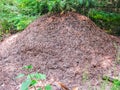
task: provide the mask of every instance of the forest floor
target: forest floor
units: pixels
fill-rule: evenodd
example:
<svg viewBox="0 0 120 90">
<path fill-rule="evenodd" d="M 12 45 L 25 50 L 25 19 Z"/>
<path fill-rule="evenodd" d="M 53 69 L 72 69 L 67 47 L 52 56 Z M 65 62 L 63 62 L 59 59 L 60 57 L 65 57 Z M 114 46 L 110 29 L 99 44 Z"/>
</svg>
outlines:
<svg viewBox="0 0 120 90">
<path fill-rule="evenodd" d="M 120 49 L 119 44 L 120 46 L 120 39 L 114 36 L 110 35 L 109 35 L 102 30 L 98 27 L 88 18 L 79 14 L 70 12 L 69 13 L 63 14 L 47 15 L 43 16 L 36 20 L 32 23 L 23 31 L 19 33 L 17 33 L 7 38 L 0 43 L 0 90 L 13 90 L 19 90 L 21 83 L 23 79 L 20 79 L 16 80 L 15 78 L 18 74 L 23 73 L 27 73 L 26 71 L 22 70 L 22 67 L 26 65 L 33 65 L 34 69 L 30 72 L 38 72 L 43 73 L 47 75 L 47 80 L 44 82 L 52 84 L 53 90 L 66 90 L 61 87 L 59 82 L 63 83 L 69 90 L 101 90 L 101 88 L 104 88 L 105 83 L 104 85 L 102 78 L 105 74 L 105 76 L 114 77 L 120 78 L 120 63 L 119 65 L 120 59 L 119 61 L 120 56 L 119 53 Z M 105 90 L 110 90 L 111 82 L 110 84 L 105 86 Z"/>
</svg>

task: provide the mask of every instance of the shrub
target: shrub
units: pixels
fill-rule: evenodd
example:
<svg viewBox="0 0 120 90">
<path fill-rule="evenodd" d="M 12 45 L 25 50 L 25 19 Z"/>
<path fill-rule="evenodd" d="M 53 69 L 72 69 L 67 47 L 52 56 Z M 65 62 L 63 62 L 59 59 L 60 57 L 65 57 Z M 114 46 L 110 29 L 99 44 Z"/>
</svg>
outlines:
<svg viewBox="0 0 120 90">
<path fill-rule="evenodd" d="M 0 35 L 6 33 L 11 32 L 11 33 L 15 31 L 19 31 L 23 30 L 26 26 L 36 18 L 35 16 L 28 16 L 21 13 L 20 14 L 19 10 L 17 6 L 18 4 L 18 3 L 14 1 L 16 0 L 11 1 L 13 0 L 5 0 L 7 1 L 1 0 L 0 7 L 0 19 L 1 17 L 0 22 L 2 27 L 0 29 Z"/>
<path fill-rule="evenodd" d="M 51 85 L 48 85 L 50 84 L 43 86 L 45 87 L 41 86 L 37 86 L 35 85 L 39 83 L 39 82 L 43 82 L 41 81 L 46 79 L 46 75 L 45 74 L 37 73 L 39 72 L 34 73 L 30 73 L 30 70 L 34 67 L 31 65 L 27 65 L 29 66 L 25 66 L 22 68 L 27 69 L 28 73 L 27 75 L 23 74 L 19 74 L 16 78 L 19 78 L 26 77 L 25 81 L 22 82 L 20 90 L 29 90 L 29 88 L 33 88 L 35 90 L 51 90 Z M 44 83 L 42 83 L 42 84 L 43 84 Z"/>
<path fill-rule="evenodd" d="M 0 22 L 2 26 L 1 30 L 0 31 L 0 35 L 4 33 L 16 31 L 20 31 L 26 28 L 26 26 L 30 23 L 35 19 L 41 15 L 48 13 L 61 13 L 69 11 L 75 11 L 85 15 L 88 15 L 90 8 L 93 8 L 98 6 L 100 7 L 109 5 L 107 4 L 108 0 L 103 0 L 105 1 L 99 0 L 1 0 L 0 5 L 0 18 L 1 18 Z M 97 21 L 100 21 L 99 24 L 103 24 L 100 26 L 105 26 L 109 27 L 109 25 L 103 25 L 104 23 L 101 23 L 101 21 L 98 19 L 105 19 L 102 21 L 106 21 L 106 18 L 107 19 L 107 21 L 105 24 L 110 22 L 114 19 L 116 21 L 113 23 L 118 23 L 117 21 L 118 17 L 117 18 L 114 16 L 118 16 L 119 15 L 114 15 L 107 13 L 109 14 L 104 14 L 104 12 L 94 11 L 94 15 L 92 10 L 92 16 L 90 12 L 90 16 L 97 24 Z M 107 18 L 109 17 L 113 17 L 113 16 L 115 17 L 111 19 L 110 18 L 108 19 Z M 118 26 L 117 30 L 119 28 Z"/>
<path fill-rule="evenodd" d="M 108 31 L 106 32 L 111 33 L 115 35 L 120 35 L 120 14 L 116 13 L 111 13 L 99 10 L 92 9 L 88 12 L 90 13 L 88 14 L 91 19 L 100 27 L 103 29 L 107 29 Z"/>
</svg>

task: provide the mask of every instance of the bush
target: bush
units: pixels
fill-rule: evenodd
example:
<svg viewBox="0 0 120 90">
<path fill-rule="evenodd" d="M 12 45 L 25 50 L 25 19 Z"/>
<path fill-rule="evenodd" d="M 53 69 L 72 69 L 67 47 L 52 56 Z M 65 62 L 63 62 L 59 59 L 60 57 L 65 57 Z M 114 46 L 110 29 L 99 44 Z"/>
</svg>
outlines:
<svg viewBox="0 0 120 90">
<path fill-rule="evenodd" d="M 2 29 L 0 31 L 0 35 L 4 33 L 12 32 L 16 31 L 14 32 L 20 31 L 26 28 L 26 26 L 30 23 L 35 19 L 41 15 L 48 13 L 61 13 L 69 11 L 75 11 L 85 15 L 88 15 L 90 8 L 93 8 L 99 6 L 101 7 L 107 5 L 107 0 L 102 1 L 96 0 L 1 0 L 0 7 L 0 18 L 1 18 L 0 22 L 2 26 Z M 113 19 L 115 22 L 113 23 L 118 23 L 118 15 L 114 14 L 116 15 L 110 14 L 110 16 L 108 12 L 106 15 L 105 12 L 100 11 L 102 12 L 97 11 L 93 10 L 95 11 L 90 11 L 89 15 L 95 22 L 100 21 L 99 24 L 101 24 L 101 26 L 105 26 L 107 25 L 103 25 L 101 22 L 101 19 L 105 19 L 103 21 L 105 21 L 105 24 L 111 22 Z M 109 18 L 109 19 L 106 18 L 110 17 Z M 109 27 L 109 25 L 107 26 L 108 27 Z M 113 17 L 114 15 L 114 19 Z M 112 19 L 111 18 L 112 16 Z"/>
<path fill-rule="evenodd" d="M 99 10 L 92 9 L 91 11 L 90 9 L 88 16 L 89 14 L 89 16 L 97 25 L 103 29 L 107 29 L 107 32 L 115 35 L 120 35 L 120 14 L 116 13 L 110 13 Z"/>
<path fill-rule="evenodd" d="M 1 20 L 0 20 L 2 27 L 0 31 L 0 35 L 4 33 L 12 32 L 16 31 L 20 31 L 22 30 L 31 22 L 37 17 L 46 13 L 50 12 L 50 13 L 71 11 L 75 11 L 80 12 L 80 11 L 82 7 L 86 7 L 95 6 L 93 5 L 95 1 L 96 0 L 1 0 L 0 7 L 0 16 Z"/>
<path fill-rule="evenodd" d="M 35 16 L 28 16 L 21 13 L 20 12 L 17 6 L 18 4 L 18 3 L 14 1 L 16 0 L 10 1 L 12 0 L 8 0 L 6 1 L 2 0 L 0 4 L 0 16 L 1 20 L 0 21 L 1 26 L 0 31 L 0 35 L 2 35 L 2 34 L 10 32 L 11 33 L 15 31 L 15 32 L 23 30 L 26 26 L 36 18 Z"/>
<path fill-rule="evenodd" d="M 23 78 L 23 77 L 27 77 L 25 78 L 25 81 L 23 81 L 20 88 L 20 90 L 29 90 L 29 88 L 35 89 L 34 90 L 52 90 L 52 88 L 51 85 L 48 84 L 43 86 L 43 80 L 45 80 L 46 79 L 46 75 L 45 74 L 42 74 L 37 72 L 36 73 L 30 73 L 33 68 L 33 66 L 32 65 L 24 66 L 23 69 L 26 69 L 28 73 L 26 76 L 25 74 L 20 74 L 16 78 Z M 42 85 L 39 86 L 39 84 L 41 82 Z M 37 84 L 38 84 L 38 85 Z M 36 85 L 37 85 L 37 86 Z"/>
</svg>

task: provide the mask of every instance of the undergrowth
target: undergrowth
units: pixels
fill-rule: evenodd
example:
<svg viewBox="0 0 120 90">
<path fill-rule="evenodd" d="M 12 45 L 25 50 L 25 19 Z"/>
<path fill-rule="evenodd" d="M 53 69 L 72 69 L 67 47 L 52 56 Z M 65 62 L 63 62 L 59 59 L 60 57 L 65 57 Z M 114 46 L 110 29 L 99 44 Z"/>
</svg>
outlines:
<svg viewBox="0 0 120 90">
<path fill-rule="evenodd" d="M 45 74 L 37 73 L 39 72 L 31 73 L 31 72 L 33 68 L 33 66 L 31 65 L 27 65 L 29 66 L 24 66 L 23 69 L 26 70 L 27 70 L 27 74 L 20 74 L 16 77 L 16 79 L 23 78 L 24 78 L 24 80 L 21 85 L 20 90 L 32 90 L 30 89 L 34 90 L 32 89 L 37 90 L 52 90 L 52 86 L 49 84 L 43 84 L 43 80 L 46 80 L 46 76 Z M 103 76 L 102 78 L 100 77 L 98 78 L 103 80 L 100 84 L 98 89 L 98 87 L 94 87 L 90 84 L 89 84 L 88 89 L 89 90 L 99 90 L 100 87 L 100 90 L 107 90 L 109 87 L 109 90 L 120 90 L 120 80 L 118 79 L 113 78 L 108 76 Z M 88 83 L 89 83 L 89 77 L 88 79 L 89 76 L 90 75 L 85 73 L 87 72 L 83 73 L 82 77 L 83 79 L 83 84 Z M 73 88 L 72 90 L 79 90 L 79 87 L 75 88 L 77 89 Z M 63 86 L 59 87 L 62 88 L 62 87 Z M 84 90 L 83 88 L 82 90 Z"/>
<path fill-rule="evenodd" d="M 0 35 L 1 35 L 5 33 L 12 33 L 16 32 L 21 31 L 27 27 L 31 22 L 40 16 L 45 14 L 48 13 L 62 13 L 68 11 L 74 11 L 83 14 L 87 16 L 89 15 L 99 26 L 104 27 L 110 31 L 110 29 L 113 29 L 113 25 L 116 25 L 113 23 L 115 23 L 119 26 L 118 24 L 119 14 L 117 15 L 113 13 L 108 13 L 101 11 L 100 12 L 95 10 L 94 11 L 92 10 L 91 12 L 91 8 L 95 8 L 99 6 L 99 7 L 106 6 L 108 4 L 108 0 L 101 1 L 97 0 L 1 0 L 0 3 Z M 116 30 L 119 31 L 120 27 L 118 27 L 117 26 Z M 101 24 L 101 20 L 102 18 L 102 22 Z M 114 22 L 113 21 L 114 18 Z"/>
<path fill-rule="evenodd" d="M 103 29 L 106 29 L 108 33 L 115 35 L 120 35 L 120 13 L 114 13 L 106 12 L 101 10 L 91 9 L 88 14 L 88 15 L 97 25 Z"/>
<path fill-rule="evenodd" d="M 49 84 L 45 85 L 43 84 L 43 80 L 47 79 L 46 78 L 46 75 L 45 74 L 37 73 L 39 72 L 34 73 L 30 73 L 30 72 L 33 68 L 33 66 L 31 65 L 27 65 L 29 66 L 24 66 L 23 69 L 26 69 L 28 73 L 27 75 L 23 74 L 19 74 L 16 78 L 21 78 L 25 77 L 25 79 L 22 83 L 20 89 L 21 90 L 28 90 L 32 89 L 37 90 L 52 90 L 51 84 L 50 86 Z M 39 84 L 40 82 L 40 86 Z"/>
</svg>

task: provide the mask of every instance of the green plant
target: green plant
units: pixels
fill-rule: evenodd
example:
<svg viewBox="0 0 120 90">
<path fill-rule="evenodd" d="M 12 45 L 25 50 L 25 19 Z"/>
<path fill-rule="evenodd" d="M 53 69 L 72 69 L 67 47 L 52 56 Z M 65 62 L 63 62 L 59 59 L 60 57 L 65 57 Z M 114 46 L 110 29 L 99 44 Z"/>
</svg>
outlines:
<svg viewBox="0 0 120 90">
<path fill-rule="evenodd" d="M 80 11 L 81 9 L 81 7 L 88 7 L 92 5 L 93 4 L 95 4 L 91 2 L 95 2 L 95 0 L 1 0 L 0 3 L 0 23 L 2 27 L 0 27 L 0 35 L 7 33 L 17 32 L 25 29 L 29 23 L 30 23 L 39 16 L 49 12 L 52 13 L 58 12 L 73 11 Z"/>
<path fill-rule="evenodd" d="M 34 73 L 30 73 L 31 69 L 33 69 L 33 66 L 31 65 L 27 65 L 29 66 L 25 66 L 22 68 L 27 69 L 28 73 L 27 75 L 23 74 L 19 74 L 16 78 L 26 77 L 25 81 L 23 81 L 21 86 L 20 90 L 29 90 L 29 88 L 34 88 L 34 90 L 51 90 L 51 85 L 47 84 L 49 85 L 41 86 L 36 86 L 39 82 L 43 82 L 41 81 L 46 79 L 46 75 L 45 74 L 37 73 L 39 72 Z"/>
<path fill-rule="evenodd" d="M 112 83 L 111 90 L 120 90 L 120 80 L 112 78 L 107 76 L 104 76 L 101 78 L 107 82 L 111 82 Z"/>
<path fill-rule="evenodd" d="M 16 32 L 19 31 L 24 30 L 28 25 L 30 23 L 34 20 L 41 15 L 43 15 L 47 13 L 61 13 L 69 11 L 75 11 L 85 15 L 88 15 L 88 11 L 89 13 L 90 18 L 92 18 L 99 26 L 104 27 L 110 31 L 112 31 L 108 29 L 114 29 L 115 34 L 117 33 L 118 35 L 120 26 L 119 24 L 120 20 L 119 16 L 120 16 L 119 14 L 107 13 L 102 11 L 102 7 L 104 6 L 104 7 L 108 5 L 108 0 L 73 0 L 1 0 L 0 3 L 0 22 L 2 26 L 2 28 L 0 28 L 0 35 L 4 34 L 5 33 L 10 33 L 14 31 Z M 98 8 L 98 5 L 101 11 L 93 10 L 90 9 L 93 8 Z"/>
<path fill-rule="evenodd" d="M 106 12 L 101 10 L 91 9 L 88 14 L 88 15 L 97 25 L 103 29 L 106 29 L 108 33 L 116 35 L 120 35 L 120 14 L 118 13 L 114 13 Z"/>
<path fill-rule="evenodd" d="M 36 18 L 36 16 L 28 16 L 20 12 L 19 8 L 18 7 L 18 2 L 15 0 L 1 0 L 0 5 L 0 26 L 1 24 L 0 31 L 0 35 L 4 34 L 9 33 L 20 31 L 26 28 L 26 26 Z"/>
</svg>

